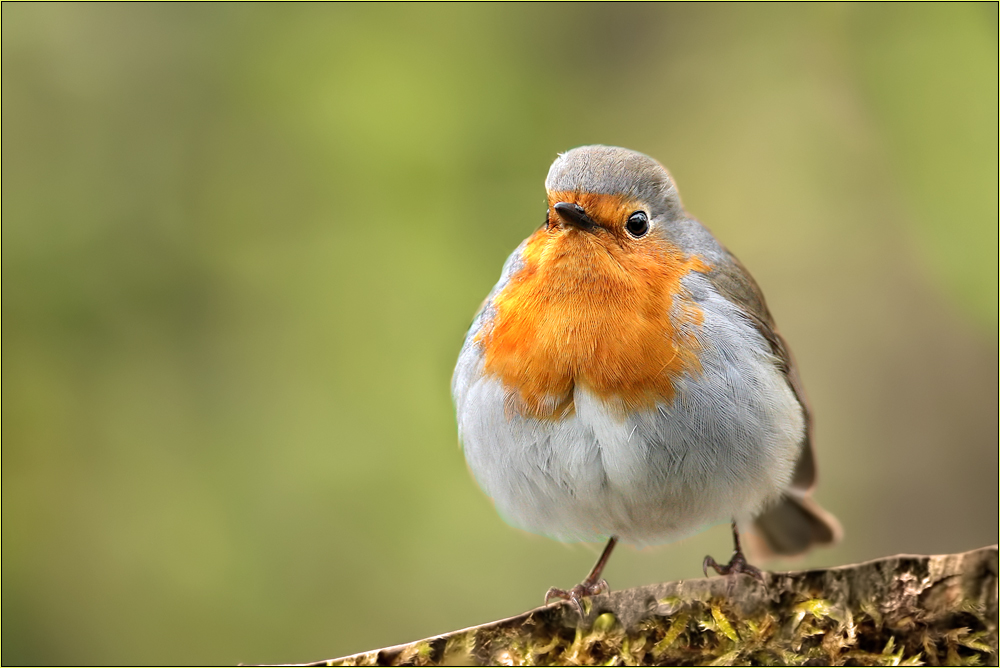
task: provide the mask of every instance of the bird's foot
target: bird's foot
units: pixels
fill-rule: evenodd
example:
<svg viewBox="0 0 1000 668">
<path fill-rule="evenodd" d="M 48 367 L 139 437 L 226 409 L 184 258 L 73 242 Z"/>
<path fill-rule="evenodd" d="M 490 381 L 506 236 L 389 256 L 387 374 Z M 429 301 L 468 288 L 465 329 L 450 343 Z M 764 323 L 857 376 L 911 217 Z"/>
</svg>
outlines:
<svg viewBox="0 0 1000 668">
<path fill-rule="evenodd" d="M 597 582 L 590 582 L 586 581 L 573 587 L 568 591 L 553 587 L 546 592 L 545 599 L 546 605 L 552 600 L 560 600 L 569 601 L 577 610 L 581 618 L 585 617 L 582 602 L 582 598 L 610 592 L 610 588 L 606 580 L 602 579 Z"/>
<path fill-rule="evenodd" d="M 721 575 L 726 576 L 730 578 L 730 587 L 738 574 L 744 574 L 756 580 L 766 589 L 766 582 L 760 569 L 748 563 L 741 550 L 737 550 L 727 564 L 722 565 L 718 563 L 710 556 L 706 556 L 703 561 L 703 572 L 707 578 L 707 568 L 711 568 Z"/>
</svg>

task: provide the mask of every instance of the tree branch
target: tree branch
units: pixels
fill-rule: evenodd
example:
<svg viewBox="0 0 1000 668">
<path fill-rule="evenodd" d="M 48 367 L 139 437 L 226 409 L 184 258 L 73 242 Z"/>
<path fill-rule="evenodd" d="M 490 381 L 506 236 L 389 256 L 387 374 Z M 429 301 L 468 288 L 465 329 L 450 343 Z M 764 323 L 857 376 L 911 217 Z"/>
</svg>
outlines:
<svg viewBox="0 0 1000 668">
<path fill-rule="evenodd" d="M 961 554 L 934 556 L 899 556 L 831 569 L 785 573 L 765 573 L 767 589 L 745 576 L 732 581 L 720 577 L 658 584 L 614 592 L 589 599 L 583 620 L 566 602 L 555 603 L 509 618 L 411 643 L 305 665 L 382 666 L 497 665 L 997 665 L 998 548 L 993 546 Z"/>
</svg>

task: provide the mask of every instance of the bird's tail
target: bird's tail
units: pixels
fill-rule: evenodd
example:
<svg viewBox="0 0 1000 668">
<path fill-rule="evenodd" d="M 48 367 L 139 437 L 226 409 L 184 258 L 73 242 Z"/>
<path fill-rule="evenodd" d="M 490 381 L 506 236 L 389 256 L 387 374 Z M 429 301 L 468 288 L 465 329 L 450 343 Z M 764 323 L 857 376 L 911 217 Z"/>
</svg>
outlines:
<svg viewBox="0 0 1000 668">
<path fill-rule="evenodd" d="M 808 494 L 798 494 L 789 490 L 778 503 L 768 508 L 755 519 L 746 536 L 748 550 L 757 558 L 764 559 L 781 556 L 788 557 L 802 554 L 813 547 L 835 543 L 842 537 L 842 529 L 836 518 L 821 507 Z"/>
</svg>

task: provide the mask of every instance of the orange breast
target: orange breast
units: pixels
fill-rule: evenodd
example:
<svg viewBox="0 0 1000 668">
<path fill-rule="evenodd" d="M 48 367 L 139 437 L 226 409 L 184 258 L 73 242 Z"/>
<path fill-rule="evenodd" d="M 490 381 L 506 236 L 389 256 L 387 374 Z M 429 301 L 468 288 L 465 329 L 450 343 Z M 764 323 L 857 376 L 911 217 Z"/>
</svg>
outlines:
<svg viewBox="0 0 1000 668">
<path fill-rule="evenodd" d="M 657 239 L 624 243 L 610 226 L 596 233 L 570 228 L 540 228 L 529 240 L 522 253 L 523 267 L 493 300 L 495 315 L 477 336 L 485 352 L 485 373 L 502 381 L 509 390 L 508 409 L 539 418 L 558 418 L 573 411 L 573 387 L 580 386 L 605 399 L 616 413 L 622 414 L 672 399 L 675 379 L 682 373 L 699 371 L 697 341 L 681 330 L 684 324 L 701 325 L 702 312 L 681 287 L 681 277 L 692 271 L 706 271 L 709 267 L 696 256 L 686 256 L 676 247 Z M 596 207 L 585 205 L 589 213 Z"/>
</svg>

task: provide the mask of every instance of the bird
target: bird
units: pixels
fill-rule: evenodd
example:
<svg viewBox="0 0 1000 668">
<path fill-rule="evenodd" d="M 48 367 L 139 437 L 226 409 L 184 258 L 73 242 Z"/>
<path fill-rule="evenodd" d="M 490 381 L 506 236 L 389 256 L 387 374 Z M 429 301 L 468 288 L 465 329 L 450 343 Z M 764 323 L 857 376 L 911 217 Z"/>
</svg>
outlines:
<svg viewBox="0 0 1000 668">
<path fill-rule="evenodd" d="M 547 207 L 544 222 L 512 252 L 466 334 L 451 381 L 459 437 L 469 470 L 509 525 L 566 542 L 607 542 L 596 564 L 581 583 L 569 589 L 549 588 L 544 601 L 567 600 L 582 611 L 581 598 L 611 591 L 601 574 L 618 541 L 641 547 L 671 542 L 729 521 L 735 549 L 728 564 L 706 556 L 701 567 L 735 579 L 740 573 L 765 583 L 760 570 L 748 562 L 740 536 L 759 557 L 792 556 L 839 540 L 842 531 L 836 518 L 812 499 L 816 476 L 811 414 L 795 362 L 769 311 L 760 288 L 738 259 L 684 208 L 670 171 L 648 155 L 617 147 L 590 144 L 557 155 L 546 176 Z"/>
</svg>

